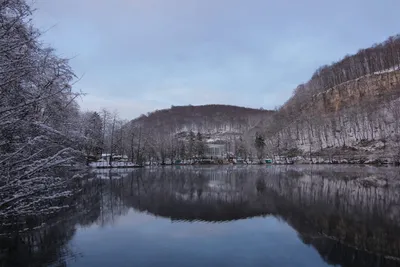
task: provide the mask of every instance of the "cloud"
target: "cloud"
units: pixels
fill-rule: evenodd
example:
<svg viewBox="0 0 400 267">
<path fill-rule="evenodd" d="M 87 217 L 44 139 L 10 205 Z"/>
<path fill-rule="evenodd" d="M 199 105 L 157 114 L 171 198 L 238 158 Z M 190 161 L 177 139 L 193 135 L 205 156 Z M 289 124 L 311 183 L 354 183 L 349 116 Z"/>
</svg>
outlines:
<svg viewBox="0 0 400 267">
<path fill-rule="evenodd" d="M 43 35 L 43 41 L 56 48 L 58 53 L 65 57 L 74 57 L 71 64 L 77 75 L 85 75 L 76 87 L 89 94 L 82 102 L 83 109 L 105 106 L 118 110 L 128 119 L 155 109 L 166 108 L 172 105 L 218 103 L 255 107 L 273 108 L 284 103 L 299 83 L 306 82 L 320 65 L 332 63 L 349 53 L 355 53 L 358 49 L 382 41 L 390 35 L 398 33 L 398 11 L 400 2 L 395 0 L 362 0 L 329 2 L 314 0 L 297 1 L 285 0 L 275 1 L 253 0 L 246 1 L 238 0 L 121 0 L 117 1 L 97 0 L 36 0 L 35 25 L 44 30 L 56 25 Z"/>
<path fill-rule="evenodd" d="M 81 107 L 82 111 L 90 111 L 88 110 L 97 111 L 101 111 L 101 109 L 105 108 L 113 112 L 117 111 L 119 117 L 127 120 L 135 118 L 141 114 L 145 114 L 150 111 L 157 109 L 167 108 L 171 105 L 153 100 L 146 100 L 131 98 L 125 98 L 116 96 L 111 99 L 108 99 L 104 97 L 92 95 L 86 95 L 80 102 Z"/>
</svg>

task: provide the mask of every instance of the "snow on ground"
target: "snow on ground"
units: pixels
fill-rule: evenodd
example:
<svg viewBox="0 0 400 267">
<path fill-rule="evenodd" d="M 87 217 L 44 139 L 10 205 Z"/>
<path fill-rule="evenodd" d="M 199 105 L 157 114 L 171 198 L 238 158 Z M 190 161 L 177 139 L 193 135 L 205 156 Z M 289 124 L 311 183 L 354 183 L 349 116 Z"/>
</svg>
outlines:
<svg viewBox="0 0 400 267">
<path fill-rule="evenodd" d="M 111 165 L 107 162 L 105 161 L 99 161 L 97 162 L 93 162 L 89 164 L 91 167 L 96 168 L 130 168 L 139 167 L 139 165 L 129 162 L 112 162 Z"/>
<path fill-rule="evenodd" d="M 112 179 L 119 179 L 127 177 L 129 177 L 127 176 L 133 172 L 138 171 L 141 169 L 119 168 L 95 168 L 91 171 L 94 175 L 95 173 L 95 178 L 92 178 L 88 180 L 97 179 L 107 179 L 105 180 Z"/>
<path fill-rule="evenodd" d="M 126 168 L 95 168 L 91 170 L 92 173 L 99 174 L 108 174 L 109 172 L 116 173 L 130 173 L 134 171 L 138 171 L 141 169 L 139 168 L 135 168 L 134 170 Z"/>
<path fill-rule="evenodd" d="M 374 74 L 380 74 L 389 73 L 395 71 L 400 70 L 400 66 L 395 66 L 393 67 L 385 70 L 374 72 Z"/>
</svg>

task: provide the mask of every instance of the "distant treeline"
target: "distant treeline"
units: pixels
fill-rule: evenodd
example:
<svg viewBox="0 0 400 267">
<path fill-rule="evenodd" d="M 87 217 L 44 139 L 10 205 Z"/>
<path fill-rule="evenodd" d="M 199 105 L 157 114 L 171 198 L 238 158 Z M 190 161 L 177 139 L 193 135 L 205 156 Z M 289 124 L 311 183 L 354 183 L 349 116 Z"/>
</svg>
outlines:
<svg viewBox="0 0 400 267">
<path fill-rule="evenodd" d="M 142 115 L 133 121 L 153 128 L 161 128 L 173 131 L 177 131 L 185 128 L 190 130 L 199 131 L 210 129 L 229 131 L 233 129 L 239 130 L 255 124 L 260 120 L 270 115 L 273 111 L 228 105 L 201 105 L 197 106 L 190 105 L 186 106 L 173 106 L 169 109 L 158 110 Z"/>
</svg>

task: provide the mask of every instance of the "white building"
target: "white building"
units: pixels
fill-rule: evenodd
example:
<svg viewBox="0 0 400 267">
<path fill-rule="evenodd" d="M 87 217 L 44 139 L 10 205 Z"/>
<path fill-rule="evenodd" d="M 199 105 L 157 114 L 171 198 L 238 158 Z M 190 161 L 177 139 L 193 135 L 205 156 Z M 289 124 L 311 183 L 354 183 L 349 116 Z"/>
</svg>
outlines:
<svg viewBox="0 0 400 267">
<path fill-rule="evenodd" d="M 112 157 L 112 161 L 124 162 L 128 162 L 128 156 L 124 155 L 113 155 Z M 106 153 L 101 155 L 101 160 L 104 161 L 109 162 L 110 160 L 111 154 L 106 154 Z"/>
<path fill-rule="evenodd" d="M 210 158 L 223 158 L 226 154 L 226 145 L 224 144 L 207 144 L 206 147 L 205 153 L 205 157 Z"/>
</svg>

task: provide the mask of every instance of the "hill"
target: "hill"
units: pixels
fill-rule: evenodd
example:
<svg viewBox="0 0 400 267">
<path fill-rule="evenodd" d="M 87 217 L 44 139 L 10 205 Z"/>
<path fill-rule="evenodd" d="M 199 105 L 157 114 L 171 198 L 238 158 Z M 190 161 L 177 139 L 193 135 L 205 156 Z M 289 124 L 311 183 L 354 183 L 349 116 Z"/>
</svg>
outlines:
<svg viewBox="0 0 400 267">
<path fill-rule="evenodd" d="M 279 159 L 332 163 L 332 162 L 355 163 L 381 163 L 400 162 L 400 35 L 388 39 L 384 42 L 345 57 L 337 62 L 318 68 L 308 81 L 295 88 L 292 97 L 276 111 L 246 108 L 227 105 L 173 106 L 169 109 L 159 110 L 147 114 L 133 120 L 120 129 L 121 142 L 111 142 L 111 146 L 120 143 L 120 153 L 124 153 L 126 144 L 141 152 L 144 158 L 190 158 L 198 156 L 202 150 L 194 147 L 202 147 L 201 142 L 226 144 L 224 151 L 246 158 L 258 158 L 271 157 Z"/>
<path fill-rule="evenodd" d="M 210 105 L 190 106 L 173 106 L 169 109 L 157 110 L 141 116 L 127 123 L 123 123 L 109 113 L 102 114 L 104 125 L 104 134 L 103 151 L 114 154 L 127 155 L 129 159 L 136 162 L 151 161 L 164 162 L 168 159 L 189 159 L 205 157 L 209 157 L 211 153 L 220 157 L 224 157 L 229 153 L 246 157 L 254 152 L 252 131 L 270 119 L 274 111 L 226 105 Z M 208 144 L 214 144 L 214 148 L 219 147 L 218 151 L 214 150 L 210 152 Z"/>
<path fill-rule="evenodd" d="M 169 109 L 157 110 L 141 116 L 131 122 L 135 125 L 140 125 L 148 130 L 156 131 L 166 133 L 172 133 L 183 136 L 191 131 L 202 133 L 210 139 L 218 139 L 240 135 L 251 129 L 271 117 L 274 111 L 227 105 L 216 105 L 184 106 L 173 106 Z"/>
<path fill-rule="evenodd" d="M 266 151 L 273 155 L 281 155 L 289 157 L 301 156 L 313 161 L 326 162 L 333 162 L 337 161 L 358 163 L 373 162 L 399 162 L 400 152 L 400 36 L 391 37 L 386 41 L 369 48 L 360 50 L 356 55 L 348 56 L 331 65 L 321 67 L 314 73 L 309 81 L 298 86 L 294 91 L 293 95 L 278 111 L 267 126 L 263 128 L 266 141 Z"/>
</svg>

